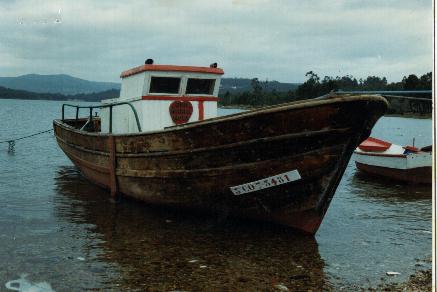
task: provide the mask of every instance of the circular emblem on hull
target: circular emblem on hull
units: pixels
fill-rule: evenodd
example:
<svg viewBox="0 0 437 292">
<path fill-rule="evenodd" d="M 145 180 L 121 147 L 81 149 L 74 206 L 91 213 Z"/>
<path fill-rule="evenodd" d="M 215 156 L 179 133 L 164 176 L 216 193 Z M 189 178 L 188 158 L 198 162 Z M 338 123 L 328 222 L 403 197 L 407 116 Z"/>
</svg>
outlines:
<svg viewBox="0 0 437 292">
<path fill-rule="evenodd" d="M 193 107 L 191 103 L 187 101 L 175 101 L 170 104 L 169 110 L 170 114 L 170 115 L 172 119 L 175 124 L 182 124 L 188 122 L 191 116 L 193 111 Z"/>
</svg>

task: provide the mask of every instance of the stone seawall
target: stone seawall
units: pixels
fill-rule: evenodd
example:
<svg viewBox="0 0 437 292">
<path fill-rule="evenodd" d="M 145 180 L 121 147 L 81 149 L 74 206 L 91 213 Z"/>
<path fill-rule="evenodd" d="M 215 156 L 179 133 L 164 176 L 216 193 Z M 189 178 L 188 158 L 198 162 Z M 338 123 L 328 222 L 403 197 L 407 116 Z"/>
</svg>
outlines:
<svg viewBox="0 0 437 292">
<path fill-rule="evenodd" d="M 402 96 L 382 95 L 386 98 L 390 105 L 387 114 L 403 115 L 405 114 L 409 115 L 430 116 L 432 112 L 432 99 L 424 98 L 406 97 Z"/>
</svg>

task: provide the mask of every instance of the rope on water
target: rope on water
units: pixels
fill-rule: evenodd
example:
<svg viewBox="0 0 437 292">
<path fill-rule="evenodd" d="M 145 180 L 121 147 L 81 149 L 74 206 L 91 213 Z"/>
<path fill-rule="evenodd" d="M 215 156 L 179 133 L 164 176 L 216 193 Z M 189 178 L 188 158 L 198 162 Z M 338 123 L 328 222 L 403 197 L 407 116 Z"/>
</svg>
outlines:
<svg viewBox="0 0 437 292">
<path fill-rule="evenodd" d="M 41 131 L 36 133 L 21 137 L 15 139 L 11 139 L 2 141 L 0 141 L 0 145 L 2 143 L 8 143 L 8 152 L 11 153 L 15 151 L 14 146 L 15 148 L 15 141 L 16 141 L 28 138 L 35 136 L 52 131 L 53 131 L 53 129 L 49 129 L 47 130 Z"/>
</svg>

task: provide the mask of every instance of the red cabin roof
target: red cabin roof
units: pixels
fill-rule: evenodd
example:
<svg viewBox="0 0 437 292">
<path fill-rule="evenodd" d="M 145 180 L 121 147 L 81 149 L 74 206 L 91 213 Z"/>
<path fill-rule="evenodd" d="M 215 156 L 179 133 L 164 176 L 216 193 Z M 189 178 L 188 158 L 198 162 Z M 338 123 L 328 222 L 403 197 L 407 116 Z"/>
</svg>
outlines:
<svg viewBox="0 0 437 292">
<path fill-rule="evenodd" d="M 360 150 L 370 152 L 382 152 L 387 150 L 392 144 L 388 142 L 381 140 L 375 138 L 369 137 L 358 146 Z"/>
<path fill-rule="evenodd" d="M 223 69 L 219 68 L 205 67 L 187 66 L 167 65 L 159 65 L 148 64 L 140 66 L 122 72 L 120 76 L 122 78 L 137 74 L 146 71 L 158 71 L 183 72 L 204 73 L 221 75 L 225 74 L 224 73 Z"/>
</svg>

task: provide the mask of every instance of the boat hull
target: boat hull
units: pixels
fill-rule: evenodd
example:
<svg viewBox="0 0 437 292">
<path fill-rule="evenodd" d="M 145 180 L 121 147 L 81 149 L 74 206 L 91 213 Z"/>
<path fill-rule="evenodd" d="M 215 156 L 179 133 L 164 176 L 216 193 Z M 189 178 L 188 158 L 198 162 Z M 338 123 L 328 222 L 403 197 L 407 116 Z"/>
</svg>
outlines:
<svg viewBox="0 0 437 292">
<path fill-rule="evenodd" d="M 355 97 L 343 96 L 328 99 L 294 103 L 173 127 L 159 132 L 122 135 L 112 135 L 79 131 L 76 120 L 67 121 L 54 120 L 55 134 L 60 147 L 79 169 L 84 176 L 94 183 L 118 193 L 152 204 L 239 216 L 284 224 L 313 235 L 319 227 L 354 149 L 368 136 L 373 125 L 386 109 L 387 105 L 383 98 L 374 96 L 363 96 Z M 270 181 L 265 188 L 253 191 L 256 183 L 295 170 L 300 174 L 298 179 L 281 184 Z M 231 188 L 239 186 L 247 191 L 236 195 Z"/>
<path fill-rule="evenodd" d="M 355 162 L 357 169 L 371 175 L 376 176 L 392 179 L 409 183 L 418 184 L 432 184 L 432 167 L 430 166 L 421 167 L 405 169 L 401 169 L 385 167 L 365 164 L 359 162 Z"/>
</svg>

